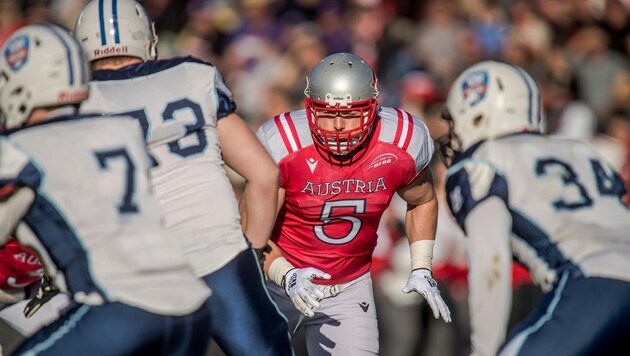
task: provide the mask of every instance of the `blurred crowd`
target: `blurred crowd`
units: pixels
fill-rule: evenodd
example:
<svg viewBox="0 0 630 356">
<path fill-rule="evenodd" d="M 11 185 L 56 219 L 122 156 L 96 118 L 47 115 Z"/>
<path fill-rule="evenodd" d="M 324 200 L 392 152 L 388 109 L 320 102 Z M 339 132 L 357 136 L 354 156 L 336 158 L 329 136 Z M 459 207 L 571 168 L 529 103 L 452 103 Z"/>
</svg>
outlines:
<svg viewBox="0 0 630 356">
<path fill-rule="evenodd" d="M 211 62 L 220 69 L 238 101 L 239 111 L 255 129 L 262 121 L 280 112 L 301 107 L 306 75 L 321 58 L 332 52 L 350 51 L 363 57 L 378 71 L 381 104 L 389 106 L 399 106 L 424 118 L 436 136 L 444 129 L 436 121 L 440 104 L 453 79 L 464 68 L 482 59 L 499 59 L 521 66 L 531 73 L 542 89 L 548 132 L 593 140 L 617 168 L 622 169 L 629 140 L 630 99 L 630 0 L 199 0 L 140 0 L 155 20 L 160 41 L 159 52 L 161 58 L 183 54 L 190 54 Z M 72 29 L 79 11 L 86 0 L 0 0 L 0 44 L 14 30 L 25 24 L 45 21 L 57 23 Z"/>
<path fill-rule="evenodd" d="M 264 121 L 279 113 L 302 107 L 307 74 L 327 54 L 340 51 L 352 52 L 366 59 L 377 71 L 381 105 L 401 107 L 425 120 L 434 138 L 443 134 L 447 128 L 439 119 L 441 105 L 452 81 L 465 67 L 484 59 L 498 59 L 521 66 L 533 76 L 541 88 L 547 132 L 589 140 L 630 182 L 630 0 L 146 0 L 141 2 L 155 21 L 159 40 L 159 58 L 189 54 L 216 64 L 235 96 L 239 112 L 255 130 Z M 454 320 L 459 316 L 463 323 L 454 323 L 442 344 L 432 351 L 418 341 L 418 328 L 406 330 L 399 325 L 428 326 L 425 315 L 410 313 L 408 307 L 422 308 L 403 298 L 400 289 L 405 283 L 395 279 L 397 270 L 408 266 L 396 266 L 402 212 L 393 205 L 379 246 L 374 268 L 377 291 L 383 301 L 379 308 L 392 316 L 391 327 L 399 326 L 395 333 L 386 327 L 382 332 L 384 354 L 466 354 L 467 332 L 465 322 L 465 260 L 461 233 L 442 211 L 436 246 L 437 277 L 449 286 L 448 293 L 456 306 Z M 71 29 L 85 0 L 0 0 L 0 45 L 17 28 L 29 23 L 53 22 Z M 527 285 L 527 275 L 515 270 L 515 289 Z M 438 183 L 443 179 L 444 167 L 436 160 L 433 171 Z M 526 307 L 536 296 L 525 294 L 524 302 L 515 303 L 515 314 L 520 305 Z M 395 286 L 398 297 L 390 291 L 389 285 Z M 389 318 L 378 316 L 386 326 Z M 397 346 L 389 350 L 387 343 Z"/>
</svg>

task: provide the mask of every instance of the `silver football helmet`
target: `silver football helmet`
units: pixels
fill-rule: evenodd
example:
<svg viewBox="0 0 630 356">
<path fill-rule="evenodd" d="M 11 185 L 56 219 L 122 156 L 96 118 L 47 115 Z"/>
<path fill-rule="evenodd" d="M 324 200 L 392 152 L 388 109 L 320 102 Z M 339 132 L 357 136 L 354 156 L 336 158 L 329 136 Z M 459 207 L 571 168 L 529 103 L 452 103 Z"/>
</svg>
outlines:
<svg viewBox="0 0 630 356">
<path fill-rule="evenodd" d="M 81 47 L 74 37 L 65 29 L 55 25 L 45 24 L 37 24 L 24 27 L 11 35 L 0 51 L 0 123 L 7 129 L 14 128 L 22 125 L 28 118 L 34 108 L 54 106 L 79 103 L 88 97 L 88 91 L 89 71 L 86 59 Z"/>
<path fill-rule="evenodd" d="M 89 60 L 92 61 L 103 58 L 119 56 L 128 56 L 141 58 L 143 61 L 157 59 L 157 43 L 158 39 L 155 33 L 154 24 L 144 8 L 138 2 L 131 0 L 92 0 L 84 7 L 77 20 L 75 27 L 75 36 L 83 46 Z"/>
<path fill-rule="evenodd" d="M 518 66 L 496 61 L 483 61 L 472 66 L 459 75 L 450 88 L 443 116 L 452 125 L 449 142 L 455 151 L 462 151 L 482 140 L 493 138 L 512 133 L 528 131 L 542 132 L 543 124 L 541 109 L 541 96 L 538 86 L 531 76 Z"/>
<path fill-rule="evenodd" d="M 359 57 L 350 53 L 337 53 L 324 58 L 320 63 L 316 65 L 311 74 L 307 79 L 305 106 L 311 132 L 314 136 L 314 143 L 319 147 L 333 154 L 343 155 L 353 151 L 365 141 L 373 127 L 378 109 L 378 93 L 376 76 L 369 64 Z M 362 124 L 356 129 L 344 131 L 326 130 L 318 126 L 318 114 L 323 113 L 335 115 L 359 111 L 362 118 Z"/>
</svg>

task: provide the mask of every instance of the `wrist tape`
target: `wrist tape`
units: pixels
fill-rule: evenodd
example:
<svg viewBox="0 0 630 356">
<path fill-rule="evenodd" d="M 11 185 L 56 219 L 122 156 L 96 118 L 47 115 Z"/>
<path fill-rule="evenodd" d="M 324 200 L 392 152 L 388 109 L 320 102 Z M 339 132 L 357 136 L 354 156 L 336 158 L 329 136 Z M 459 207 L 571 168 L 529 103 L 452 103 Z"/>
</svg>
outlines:
<svg viewBox="0 0 630 356">
<path fill-rule="evenodd" d="M 285 276 L 290 270 L 296 268 L 283 257 L 279 257 L 272 262 L 269 268 L 268 275 L 269 279 L 271 280 L 279 286 L 284 288 L 283 281 Z"/>
<path fill-rule="evenodd" d="M 411 265 L 412 269 L 419 269 L 421 268 L 431 270 L 432 266 L 433 250 L 434 244 L 434 240 L 420 240 L 414 242 L 410 245 Z"/>
</svg>

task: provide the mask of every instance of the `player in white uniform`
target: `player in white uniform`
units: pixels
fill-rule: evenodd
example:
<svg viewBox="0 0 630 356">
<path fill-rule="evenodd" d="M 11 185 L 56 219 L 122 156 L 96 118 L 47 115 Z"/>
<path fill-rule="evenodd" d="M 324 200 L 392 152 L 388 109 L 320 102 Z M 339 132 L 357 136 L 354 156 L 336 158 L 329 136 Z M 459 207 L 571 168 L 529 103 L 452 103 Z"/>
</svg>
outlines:
<svg viewBox="0 0 630 356">
<path fill-rule="evenodd" d="M 81 107 L 82 111 L 102 110 L 134 116 L 142 126 L 149 151 L 158 165 L 150 171 L 152 187 L 164 211 L 167 228 L 179 234 L 189 260 L 197 274 L 210 286 L 216 286 L 208 304 L 212 317 L 212 337 L 226 353 L 231 354 L 291 354 L 287 323 L 268 294 L 256 258 L 245 237 L 259 250 L 265 246 L 273 225 L 277 203 L 278 169 L 250 129 L 235 111 L 235 104 L 230 91 L 225 85 L 216 67 L 191 57 L 156 60 L 156 39 L 151 21 L 142 6 L 131 0 L 103 0 L 88 3 L 77 20 L 75 35 L 84 48 L 94 70 L 90 97 Z M 223 164 L 227 164 L 248 181 L 244 195 L 248 197 L 248 219 L 244 234 L 234 193 Z"/>
<path fill-rule="evenodd" d="M 620 200 L 625 191 L 620 177 L 590 145 L 576 140 L 559 138 L 542 134 L 540 94 L 535 81 L 521 68 L 501 62 L 487 61 L 472 66 L 458 77 L 450 89 L 444 116 L 452 126 L 448 143 L 456 152 L 448 173 L 446 186 L 449 208 L 469 238 L 469 279 L 473 353 L 480 355 L 587 355 L 629 354 L 630 348 L 630 213 Z M 513 257 L 529 268 L 534 281 L 546 294 L 538 309 L 512 332 L 504 345 L 511 300 L 511 265 Z"/>
<path fill-rule="evenodd" d="M 186 355 L 203 352 L 207 344 L 209 314 L 203 306 L 211 292 L 193 275 L 180 247 L 162 225 L 159 206 L 151 194 L 147 174 L 150 162 L 137 124 L 129 117 L 104 117 L 95 114 L 77 115 L 77 105 L 88 96 L 88 66 L 80 46 L 70 33 L 58 26 L 41 24 L 28 26 L 13 33 L 0 52 L 0 120 L 6 130 L 0 140 L 0 191 L 4 192 L 0 205 L 0 243 L 22 222 L 33 234 L 16 233 L 16 237 L 39 252 L 47 273 L 61 290 L 68 293 L 77 304 L 66 312 L 55 322 L 45 327 L 23 343 L 16 354 L 125 354 L 158 353 Z"/>
</svg>

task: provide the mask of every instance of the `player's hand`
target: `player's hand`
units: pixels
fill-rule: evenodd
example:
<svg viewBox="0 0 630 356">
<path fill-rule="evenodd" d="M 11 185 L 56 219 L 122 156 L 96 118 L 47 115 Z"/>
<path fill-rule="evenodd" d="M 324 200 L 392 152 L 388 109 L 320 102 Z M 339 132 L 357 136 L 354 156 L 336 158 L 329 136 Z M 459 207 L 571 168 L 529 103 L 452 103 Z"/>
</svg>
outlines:
<svg viewBox="0 0 630 356">
<path fill-rule="evenodd" d="M 315 309 L 319 308 L 320 304 L 319 302 L 325 295 L 316 284 L 312 283 L 312 278 L 325 279 L 331 279 L 330 275 L 315 268 L 309 267 L 307 268 L 294 268 L 287 272 L 284 279 L 284 287 L 287 294 L 290 298 L 297 309 L 306 316 L 313 317 Z"/>
<path fill-rule="evenodd" d="M 38 290 L 36 295 L 27 303 L 23 311 L 24 317 L 29 318 L 35 314 L 43 305 L 49 301 L 60 292 L 54 285 L 52 281 L 48 276 L 44 275 L 40 286 Z"/>
<path fill-rule="evenodd" d="M 437 282 L 433 279 L 431 271 L 427 269 L 416 269 L 411 272 L 406 285 L 402 290 L 405 293 L 409 293 L 415 291 L 422 295 L 427 301 L 433 312 L 435 318 L 439 320 L 440 314 L 446 323 L 451 322 L 450 310 L 440 295 L 440 291 L 437 287 Z"/>
</svg>

